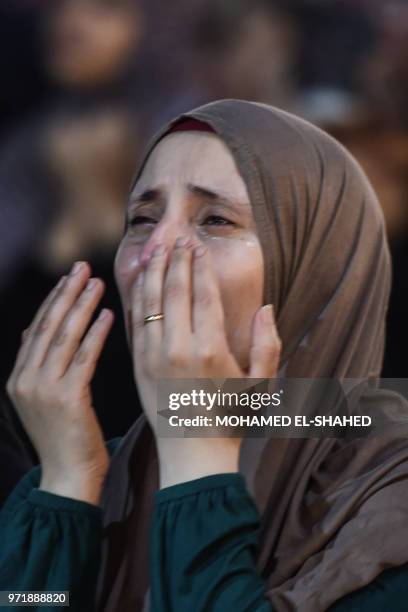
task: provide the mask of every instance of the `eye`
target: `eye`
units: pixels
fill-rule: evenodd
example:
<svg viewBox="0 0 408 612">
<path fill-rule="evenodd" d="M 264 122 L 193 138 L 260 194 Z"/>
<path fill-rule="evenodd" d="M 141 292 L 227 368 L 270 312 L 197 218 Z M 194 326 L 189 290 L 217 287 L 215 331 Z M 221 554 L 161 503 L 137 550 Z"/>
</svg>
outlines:
<svg viewBox="0 0 408 612">
<path fill-rule="evenodd" d="M 205 225 L 226 226 L 232 226 L 235 224 L 234 223 L 223 217 L 218 215 L 210 215 L 205 218 L 204 223 Z"/>
<path fill-rule="evenodd" d="M 136 216 L 132 217 L 134 218 L 130 218 L 128 222 L 129 226 L 143 225 L 150 224 L 155 224 L 156 220 L 152 218 L 146 216 L 140 215 Z"/>
</svg>

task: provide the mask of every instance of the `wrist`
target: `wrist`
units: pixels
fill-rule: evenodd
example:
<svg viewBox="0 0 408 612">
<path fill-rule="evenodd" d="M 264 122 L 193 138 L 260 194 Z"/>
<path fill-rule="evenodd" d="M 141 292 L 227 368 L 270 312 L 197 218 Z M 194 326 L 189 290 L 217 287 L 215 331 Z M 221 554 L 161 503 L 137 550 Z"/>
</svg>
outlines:
<svg viewBox="0 0 408 612">
<path fill-rule="evenodd" d="M 52 471 L 43 470 L 42 476 L 39 489 L 55 495 L 61 496 L 88 503 L 97 506 L 99 505 L 104 479 L 104 475 L 88 473 L 75 473 L 75 470 L 69 473 L 56 473 Z"/>
</svg>

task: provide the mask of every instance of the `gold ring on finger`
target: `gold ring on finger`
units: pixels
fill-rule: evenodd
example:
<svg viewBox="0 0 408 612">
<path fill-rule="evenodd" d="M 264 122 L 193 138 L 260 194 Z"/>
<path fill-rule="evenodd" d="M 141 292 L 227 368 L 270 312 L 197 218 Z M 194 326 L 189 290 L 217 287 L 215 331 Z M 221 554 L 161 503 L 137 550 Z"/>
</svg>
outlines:
<svg viewBox="0 0 408 612">
<path fill-rule="evenodd" d="M 148 324 L 147 323 L 159 320 L 161 320 L 164 318 L 164 314 L 162 313 L 157 313 L 159 314 L 155 314 L 147 316 L 144 319 L 144 324 Z"/>
</svg>

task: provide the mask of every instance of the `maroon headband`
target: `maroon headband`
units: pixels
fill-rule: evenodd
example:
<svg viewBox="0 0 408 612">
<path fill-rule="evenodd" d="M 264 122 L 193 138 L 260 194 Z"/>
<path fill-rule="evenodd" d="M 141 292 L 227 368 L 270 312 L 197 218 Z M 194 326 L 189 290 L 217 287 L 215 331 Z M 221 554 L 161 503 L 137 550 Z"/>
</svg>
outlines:
<svg viewBox="0 0 408 612">
<path fill-rule="evenodd" d="M 208 125 L 208 124 L 193 118 L 189 118 L 185 119 L 182 119 L 167 132 L 167 134 L 180 131 L 199 131 L 206 132 L 215 133 L 212 127 Z"/>
</svg>

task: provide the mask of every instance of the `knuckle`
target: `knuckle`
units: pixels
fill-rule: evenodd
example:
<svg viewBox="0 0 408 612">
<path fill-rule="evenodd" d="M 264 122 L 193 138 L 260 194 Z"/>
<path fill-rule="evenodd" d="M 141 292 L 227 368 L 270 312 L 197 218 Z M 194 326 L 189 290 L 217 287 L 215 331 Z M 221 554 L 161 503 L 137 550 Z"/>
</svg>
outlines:
<svg viewBox="0 0 408 612">
<path fill-rule="evenodd" d="M 201 363 L 206 366 L 212 366 L 216 364 L 217 360 L 217 352 L 214 347 L 208 345 L 204 345 L 199 347 L 198 352 L 198 357 Z"/>
<path fill-rule="evenodd" d="M 28 338 L 31 331 L 29 327 L 22 331 L 21 338 L 23 344 Z"/>
<path fill-rule="evenodd" d="M 168 362 L 172 367 L 177 368 L 183 368 L 186 364 L 186 358 L 184 354 L 178 348 L 168 347 L 166 353 L 167 358 Z"/>
<path fill-rule="evenodd" d="M 92 285 L 87 285 L 82 292 L 79 297 L 74 306 L 74 310 L 80 310 L 84 308 L 89 308 L 90 302 L 92 302 L 99 293 L 102 286 L 102 282 L 98 279 L 92 279 Z"/>
<path fill-rule="evenodd" d="M 59 304 L 60 306 L 67 302 L 71 302 L 73 296 L 77 289 L 77 285 L 76 284 L 77 280 L 74 276 L 73 278 L 68 278 L 66 283 L 61 287 L 55 297 L 51 302 L 51 306 L 57 305 Z"/>
<path fill-rule="evenodd" d="M 90 357 L 90 353 L 88 349 L 84 347 L 82 347 L 77 353 L 75 357 L 75 361 L 77 365 L 83 365 L 89 361 Z"/>
<path fill-rule="evenodd" d="M 49 329 L 51 324 L 51 319 L 50 315 L 46 315 L 40 321 L 36 330 L 36 335 L 41 335 Z"/>
<path fill-rule="evenodd" d="M 23 398 L 32 393 L 32 385 L 31 380 L 26 373 L 21 373 L 18 377 L 15 383 L 14 388 L 14 393 L 17 398 Z"/>
<path fill-rule="evenodd" d="M 53 403 L 57 404 L 61 407 L 65 407 L 70 406 L 71 403 L 72 405 L 72 398 L 73 394 L 72 389 L 68 389 L 67 387 L 62 387 L 59 389 L 58 396 L 53 397 Z"/>
<path fill-rule="evenodd" d="M 166 291 L 166 296 L 170 299 L 174 299 L 180 297 L 184 292 L 184 288 L 182 284 L 178 281 L 172 281 L 167 284 Z"/>
<path fill-rule="evenodd" d="M 207 292 L 199 292 L 196 297 L 196 304 L 202 308 L 207 309 L 211 307 L 213 303 L 213 297 L 211 293 Z"/>
<path fill-rule="evenodd" d="M 64 344 L 67 341 L 68 337 L 68 331 L 65 329 L 63 329 L 55 336 L 52 342 L 53 346 L 60 346 Z"/>
<path fill-rule="evenodd" d="M 70 291 L 72 284 L 70 281 L 72 279 L 67 279 L 67 282 L 63 283 L 57 291 L 53 301 L 58 301 L 65 298 Z"/>
<path fill-rule="evenodd" d="M 79 297 L 74 304 L 71 309 L 71 312 L 75 314 L 76 313 L 81 312 L 85 307 L 89 306 L 89 302 L 90 300 L 89 298 L 93 297 L 93 294 L 90 290 L 89 292 L 85 290 Z"/>
</svg>

